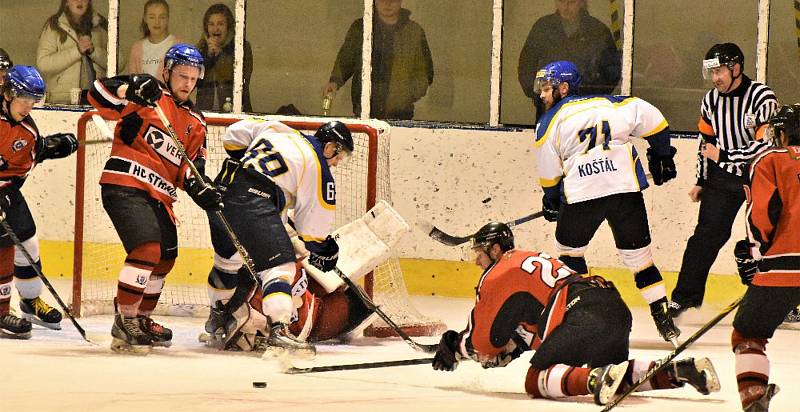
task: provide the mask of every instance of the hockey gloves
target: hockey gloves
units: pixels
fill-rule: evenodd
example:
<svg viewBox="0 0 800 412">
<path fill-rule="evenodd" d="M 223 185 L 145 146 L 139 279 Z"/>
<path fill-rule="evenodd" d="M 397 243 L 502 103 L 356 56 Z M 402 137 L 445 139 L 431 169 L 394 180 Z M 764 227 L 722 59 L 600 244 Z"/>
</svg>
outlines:
<svg viewBox="0 0 800 412">
<path fill-rule="evenodd" d="M 306 248 L 310 253 L 308 260 L 310 264 L 321 271 L 326 272 L 333 270 L 336 266 L 338 261 L 339 247 L 334 238 L 329 235 L 323 242 L 309 242 L 305 243 Z"/>
<path fill-rule="evenodd" d="M 128 88 L 125 94 L 126 99 L 134 103 L 144 106 L 154 106 L 161 96 L 162 92 L 157 80 L 152 75 L 146 74 L 136 74 L 131 76 L 128 84 Z"/>
<path fill-rule="evenodd" d="M 758 270 L 758 261 L 753 258 L 750 251 L 751 245 L 747 239 L 739 240 L 735 245 L 734 252 L 738 273 L 741 279 L 742 284 L 749 286 Z"/>
<path fill-rule="evenodd" d="M 216 189 L 210 178 L 206 176 L 202 176 L 203 182 L 194 177 L 186 180 L 184 187 L 187 193 L 198 206 L 207 211 L 217 211 L 222 210 L 223 207 L 221 194 Z"/>
<path fill-rule="evenodd" d="M 460 356 L 458 353 L 458 349 L 460 345 L 461 335 L 457 332 L 453 330 L 448 330 L 443 334 L 439 343 L 438 348 L 432 363 L 433 370 L 450 371 L 454 371 L 458 365 Z"/>
<path fill-rule="evenodd" d="M 542 199 L 542 208 L 543 216 L 547 221 L 551 222 L 555 222 L 558 220 L 560 205 L 560 199 L 556 199 L 555 202 L 549 199 L 547 195 L 544 195 Z"/>
<path fill-rule="evenodd" d="M 56 159 L 66 157 L 78 150 L 78 141 L 73 133 L 57 133 L 52 135 L 45 137 L 40 140 L 40 145 L 37 151 L 37 160 L 41 162 L 46 159 Z"/>
<path fill-rule="evenodd" d="M 677 151 L 675 147 L 670 146 L 669 152 L 669 156 L 658 155 L 651 146 L 647 150 L 648 167 L 653 179 L 654 185 L 661 185 L 666 182 L 675 178 L 677 175 L 676 167 L 673 158 Z"/>
</svg>

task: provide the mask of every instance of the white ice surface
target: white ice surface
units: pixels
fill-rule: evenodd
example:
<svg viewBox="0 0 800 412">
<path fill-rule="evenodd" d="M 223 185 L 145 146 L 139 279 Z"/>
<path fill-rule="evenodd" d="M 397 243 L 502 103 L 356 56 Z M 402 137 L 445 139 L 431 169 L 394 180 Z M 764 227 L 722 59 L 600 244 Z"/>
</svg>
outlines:
<svg viewBox="0 0 800 412">
<path fill-rule="evenodd" d="M 434 371 L 427 365 L 295 375 L 282 374 L 276 360 L 265 360 L 249 354 L 223 353 L 209 349 L 196 340 L 204 320 L 187 318 L 158 318 L 175 331 L 174 344 L 171 348 L 157 348 L 147 357 L 117 355 L 109 351 L 111 316 L 80 318 L 80 323 L 98 343 L 96 347 L 83 341 L 68 320 L 63 321 L 63 331 L 52 331 L 35 326 L 33 339 L 25 341 L 0 339 L 0 365 L 3 377 L 0 386 L 0 411 L 193 411 L 204 410 L 247 411 L 448 411 L 599 411 L 588 396 L 558 400 L 532 400 L 525 395 L 523 385 L 530 355 L 525 355 L 505 368 L 486 370 L 467 360 L 453 373 Z M 722 392 L 703 396 L 688 388 L 635 394 L 615 409 L 621 411 L 740 411 L 734 371 L 734 358 L 729 345 L 731 329 L 729 322 L 714 329 L 685 352 L 684 356 L 709 356 L 722 379 Z M 358 339 L 347 345 L 320 345 L 314 361 L 295 361 L 298 367 L 406 359 L 431 356 L 413 350 L 399 339 Z M 800 411 L 800 379 L 792 378 L 800 370 L 796 347 L 799 331 L 779 330 L 767 348 L 772 364 L 771 380 L 783 389 L 772 401 L 772 411 Z M 657 337 L 648 312 L 635 310 L 631 357 L 655 359 L 667 355 L 672 348 Z M 472 304 L 470 299 L 415 297 L 414 301 L 424 312 L 444 319 L 452 329 L 460 329 Z M 253 388 L 252 381 L 267 381 L 266 389 Z M 684 339 L 697 328 L 684 327 Z M 434 343 L 437 338 L 417 338 L 421 342 Z"/>
</svg>

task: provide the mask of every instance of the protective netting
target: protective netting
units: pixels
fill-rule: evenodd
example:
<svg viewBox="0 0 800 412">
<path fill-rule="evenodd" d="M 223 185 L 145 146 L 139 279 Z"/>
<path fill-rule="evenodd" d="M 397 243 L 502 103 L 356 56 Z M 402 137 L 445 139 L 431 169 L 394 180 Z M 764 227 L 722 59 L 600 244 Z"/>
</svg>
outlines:
<svg viewBox="0 0 800 412">
<path fill-rule="evenodd" d="M 91 120 L 91 113 L 86 113 L 79 124 L 79 135 L 84 135 L 86 143 L 78 154 L 78 160 L 76 214 L 76 252 L 75 257 L 76 287 L 73 293 L 73 307 L 83 315 L 112 313 L 118 275 L 125 257 L 125 253 L 102 206 L 99 182 L 103 167 L 110 153 L 109 132 L 115 124 L 107 120 L 108 130 L 98 127 L 98 121 Z M 179 252 L 175 267 L 168 276 L 156 313 L 167 315 L 207 316 L 208 310 L 206 277 L 214 261 L 206 214 L 179 190 L 179 201 L 174 205 L 178 220 Z M 353 132 L 355 147 L 353 155 L 345 165 L 333 168 L 337 189 L 336 227 L 341 226 L 361 216 L 380 198 L 391 203 L 389 179 L 389 125 L 381 121 L 354 122 L 343 120 Z M 378 268 L 365 281 L 375 301 L 388 316 L 411 335 L 430 335 L 440 332 L 444 326 L 440 321 L 425 316 L 418 312 L 410 302 L 398 259 L 394 257 Z M 227 126 L 240 119 L 232 117 L 206 118 L 208 123 L 206 175 L 214 177 L 226 155 L 221 141 Z M 296 129 L 310 134 L 327 119 L 306 119 L 270 117 L 284 122 Z M 379 321 L 367 333 L 374 336 L 393 336 L 388 326 Z"/>
</svg>

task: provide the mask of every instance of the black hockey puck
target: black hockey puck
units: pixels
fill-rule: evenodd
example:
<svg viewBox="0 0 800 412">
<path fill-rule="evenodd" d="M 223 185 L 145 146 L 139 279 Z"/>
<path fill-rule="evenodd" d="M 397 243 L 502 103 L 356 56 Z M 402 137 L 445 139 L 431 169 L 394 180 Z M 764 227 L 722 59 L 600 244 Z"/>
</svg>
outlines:
<svg viewBox="0 0 800 412">
<path fill-rule="evenodd" d="M 253 381 L 252 384 L 254 388 L 266 388 L 267 384 L 266 382 L 260 381 Z"/>
</svg>

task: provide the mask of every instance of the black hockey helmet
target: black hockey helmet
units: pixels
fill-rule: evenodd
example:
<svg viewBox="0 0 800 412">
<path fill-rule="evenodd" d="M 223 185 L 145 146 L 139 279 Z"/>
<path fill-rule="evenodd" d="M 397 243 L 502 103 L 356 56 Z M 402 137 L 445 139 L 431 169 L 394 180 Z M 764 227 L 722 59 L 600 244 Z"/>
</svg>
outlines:
<svg viewBox="0 0 800 412">
<path fill-rule="evenodd" d="M 712 69 L 725 65 L 732 71 L 734 66 L 737 62 L 740 66 L 740 72 L 743 70 L 744 56 L 739 46 L 733 43 L 721 43 L 713 45 L 707 52 L 703 61 L 703 74 L 705 79 L 711 79 L 710 74 Z"/>
<path fill-rule="evenodd" d="M 514 248 L 514 236 L 509 226 L 503 223 L 497 222 L 490 222 L 479 229 L 472 239 L 472 249 L 479 248 L 487 251 L 494 244 L 499 244 L 503 252 L 510 250 Z"/>
<path fill-rule="evenodd" d="M 315 133 L 315 137 L 323 144 L 330 142 L 338 144 L 349 154 L 353 152 L 354 148 L 354 143 L 352 135 L 350 131 L 345 124 L 339 121 L 331 121 L 320 126 Z"/>
<path fill-rule="evenodd" d="M 779 110 L 769 121 L 768 136 L 776 146 L 784 146 L 780 138 L 780 133 L 783 132 L 787 139 L 787 145 L 800 145 L 800 104 L 784 105 Z"/>
<path fill-rule="evenodd" d="M 0 48 L 0 70 L 9 70 L 13 65 L 13 63 L 8 53 L 2 48 Z"/>
</svg>

